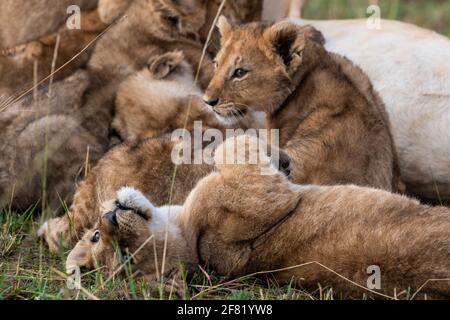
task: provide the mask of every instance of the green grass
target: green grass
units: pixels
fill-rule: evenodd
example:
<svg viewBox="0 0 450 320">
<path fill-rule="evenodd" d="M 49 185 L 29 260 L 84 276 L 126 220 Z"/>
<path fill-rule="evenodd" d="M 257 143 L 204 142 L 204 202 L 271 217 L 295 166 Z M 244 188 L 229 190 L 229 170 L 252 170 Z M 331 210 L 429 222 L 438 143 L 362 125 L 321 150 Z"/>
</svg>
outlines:
<svg viewBox="0 0 450 320">
<path fill-rule="evenodd" d="M 306 0 L 303 17 L 310 19 L 338 19 L 361 18 L 367 17 L 366 12 L 367 7 L 371 4 L 379 4 L 382 18 L 387 19 L 399 20 L 434 30 L 445 35 L 450 36 L 450 0 L 380 0 L 376 1 L 362 0 Z"/>
</svg>

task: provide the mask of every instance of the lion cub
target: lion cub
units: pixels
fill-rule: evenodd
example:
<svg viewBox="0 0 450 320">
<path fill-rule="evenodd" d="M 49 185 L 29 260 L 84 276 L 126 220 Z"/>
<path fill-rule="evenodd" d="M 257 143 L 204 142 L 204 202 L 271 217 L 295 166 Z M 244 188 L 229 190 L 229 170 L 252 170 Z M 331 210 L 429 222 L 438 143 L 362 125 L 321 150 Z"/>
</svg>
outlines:
<svg viewBox="0 0 450 320">
<path fill-rule="evenodd" d="M 95 11 L 82 12 L 81 19 L 83 28 L 80 30 L 70 30 L 65 26 L 61 28 L 58 32 L 40 38 L 23 45 L 20 45 L 8 50 L 3 50 L 0 55 L 0 96 L 10 96 L 14 94 L 18 94 L 33 87 L 34 83 L 39 82 L 71 59 L 80 52 L 104 29 L 105 25 L 100 20 L 96 9 Z M 54 75 L 54 81 L 62 79 L 72 74 L 82 66 L 86 65 L 93 51 L 93 47 L 91 46 L 65 67 Z M 55 63 L 53 71 L 52 63 L 55 58 Z"/>
<path fill-rule="evenodd" d="M 84 98 L 85 102 L 82 109 L 85 115 L 85 125 L 95 137 L 100 137 L 105 146 L 109 146 L 109 139 L 114 113 L 116 93 L 120 84 L 131 75 L 143 69 L 151 58 L 170 52 L 178 50 L 183 51 L 186 61 L 192 66 L 194 71 L 200 70 L 198 80 L 199 86 L 204 90 L 213 75 L 213 65 L 208 54 L 202 61 L 205 31 L 211 28 L 209 18 L 214 7 L 209 0 L 181 0 L 177 1 L 157 0 L 123 0 L 116 2 L 104 0 L 100 3 L 99 12 L 104 21 L 108 22 L 122 15 L 117 22 L 97 43 L 88 67 L 92 83 Z M 211 15 L 215 16 L 216 12 Z"/>
<path fill-rule="evenodd" d="M 179 128 L 183 128 L 187 125 L 186 129 L 191 130 L 194 121 L 201 121 L 209 126 L 220 127 L 219 122 L 207 110 L 201 97 L 202 93 L 200 87 L 194 83 L 194 72 L 191 66 L 185 59 L 183 52 L 175 51 L 151 58 L 146 68 L 132 75 L 123 82 L 119 87 L 116 100 L 116 111 L 112 126 L 123 140 L 140 140 L 144 138 L 154 137 L 171 132 Z"/>
<path fill-rule="evenodd" d="M 0 113 L 0 209 L 9 206 L 18 211 L 33 207 L 41 201 L 48 204 L 52 209 L 60 208 L 62 201 L 69 201 L 73 195 L 76 182 L 89 166 L 103 155 L 102 145 L 87 131 L 80 119 L 79 109 L 82 103 L 82 96 L 89 85 L 89 76 L 85 70 L 80 70 L 65 79 L 54 83 L 51 96 L 47 87 L 40 89 L 32 96 L 28 95 L 19 101 L 10 105 L 8 109 Z"/>
<path fill-rule="evenodd" d="M 78 266 L 93 266 L 89 261 L 107 265 L 111 271 L 120 264 L 112 244 L 117 242 L 121 251 L 132 253 L 133 270 L 146 276 L 159 272 L 164 239 L 168 239 L 164 271 L 170 272 L 177 268 L 180 260 L 188 264 L 201 263 L 210 267 L 221 275 L 237 277 L 262 271 L 279 270 L 271 273 L 278 282 L 288 283 L 294 280 L 297 285 L 307 289 L 316 289 L 318 285 L 331 286 L 333 290 L 346 296 L 366 294 L 377 298 L 380 294 L 408 298 L 405 292 L 412 292 L 410 298 L 440 298 L 449 297 L 450 281 L 425 282 L 429 279 L 450 279 L 450 209 L 442 207 L 433 208 L 402 196 L 375 189 L 353 186 L 335 186 L 299 185 L 291 183 L 286 176 L 274 167 L 270 158 L 260 152 L 256 138 L 244 135 L 234 139 L 228 139 L 216 152 L 216 171 L 200 181 L 182 207 L 156 207 L 139 191 L 128 188 L 119 189 L 114 201 L 107 202 L 103 217 L 97 224 L 98 230 L 88 234 L 80 241 L 68 257 L 66 265 L 69 271 Z M 236 145 L 245 145 L 247 164 L 223 163 L 222 156 L 235 153 Z M 372 265 L 380 268 L 381 288 L 374 291 L 366 290 L 369 275 L 367 271 Z M 250 154 L 259 154 L 259 164 L 249 164 Z M 260 174 L 263 169 L 271 174 Z"/>
<path fill-rule="evenodd" d="M 206 91 L 204 98 L 218 118 L 225 122 L 233 121 L 232 115 L 236 113 L 244 114 L 252 110 L 266 112 L 268 129 L 280 129 L 280 146 L 292 157 L 292 175 L 295 182 L 326 185 L 339 184 L 354 184 L 397 191 L 399 176 L 393 140 L 390 131 L 389 120 L 383 104 L 363 71 L 344 58 L 328 52 L 323 47 L 321 34 L 311 27 L 302 27 L 286 22 L 268 25 L 254 23 L 242 26 L 232 26 L 225 17 L 221 17 L 218 24 L 222 36 L 221 49 L 216 58 L 217 66 L 215 74 Z"/>
<path fill-rule="evenodd" d="M 176 142 L 170 140 L 170 133 L 179 128 L 184 128 L 191 132 L 194 128 L 194 121 L 202 121 L 202 130 L 213 128 L 224 133 L 227 128 L 205 109 L 201 96 L 201 90 L 194 82 L 193 71 L 181 51 L 174 51 L 151 58 L 146 68 L 128 77 L 119 87 L 116 102 L 116 113 L 113 123 L 113 127 L 127 144 L 119 146 L 111 151 L 100 160 L 98 165 L 77 189 L 70 211 L 65 217 L 49 220 L 40 231 L 52 251 L 59 250 L 61 239 L 66 246 L 71 246 L 85 230 L 91 228 L 100 215 L 103 200 L 113 197 L 118 187 L 124 185 L 137 186 L 159 204 L 163 204 L 169 201 L 170 184 L 175 168 L 172 157 L 173 148 Z M 173 203 L 181 204 L 199 179 L 210 173 L 213 167 L 205 165 L 182 165 L 177 168 L 177 177 L 173 192 Z M 257 117 L 249 113 L 247 117 L 243 118 L 236 127 L 245 128 L 259 125 Z"/>
<path fill-rule="evenodd" d="M 179 51 L 168 52 L 168 53 L 152 57 L 149 62 L 147 67 L 127 78 L 119 87 L 116 99 L 116 111 L 112 126 L 123 140 L 141 140 L 145 138 L 157 137 L 163 134 L 171 134 L 174 130 L 182 128 L 190 131 L 194 130 L 195 122 L 202 122 L 202 131 L 212 128 L 220 130 L 224 133 L 227 128 L 258 128 L 262 126 L 256 113 L 248 113 L 245 117 L 241 117 L 236 125 L 229 127 L 217 120 L 215 116 L 208 111 L 201 97 L 202 92 L 199 86 L 195 84 L 193 71 L 191 66 L 185 59 L 183 52 Z"/>
</svg>

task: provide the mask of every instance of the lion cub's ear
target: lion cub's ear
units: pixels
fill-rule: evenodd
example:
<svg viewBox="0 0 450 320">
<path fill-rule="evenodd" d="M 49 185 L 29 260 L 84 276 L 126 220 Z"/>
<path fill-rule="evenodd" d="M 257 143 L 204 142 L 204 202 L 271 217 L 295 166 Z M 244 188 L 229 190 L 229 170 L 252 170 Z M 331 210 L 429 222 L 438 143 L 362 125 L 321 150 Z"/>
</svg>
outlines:
<svg viewBox="0 0 450 320">
<path fill-rule="evenodd" d="M 263 37 L 270 45 L 273 49 L 282 59 L 287 69 L 289 75 L 291 75 L 296 72 L 298 68 L 301 64 L 303 59 L 303 50 L 304 50 L 306 41 L 304 33 L 298 25 L 287 22 L 281 22 L 275 24 L 264 31 Z"/>
<path fill-rule="evenodd" d="M 218 20 L 218 21 L 216 25 L 223 39 L 224 38 L 233 30 L 233 27 L 228 20 L 224 15 L 221 15 Z"/>
<path fill-rule="evenodd" d="M 184 55 L 182 51 L 174 51 L 168 53 L 151 58 L 148 63 L 148 68 L 151 74 L 157 79 L 162 79 L 166 77 L 178 66 L 184 61 Z"/>
</svg>

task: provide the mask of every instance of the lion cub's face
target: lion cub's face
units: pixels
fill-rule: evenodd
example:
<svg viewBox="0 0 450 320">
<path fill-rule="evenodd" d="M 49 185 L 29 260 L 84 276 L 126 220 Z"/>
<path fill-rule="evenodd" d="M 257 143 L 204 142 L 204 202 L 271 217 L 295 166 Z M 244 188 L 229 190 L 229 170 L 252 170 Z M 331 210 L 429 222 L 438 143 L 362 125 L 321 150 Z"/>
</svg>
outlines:
<svg viewBox="0 0 450 320">
<path fill-rule="evenodd" d="M 285 101 L 292 91 L 293 78 L 303 64 L 303 52 L 306 42 L 304 30 L 312 31 L 292 24 L 283 22 L 270 26 L 258 24 L 250 24 L 239 27 L 233 26 L 222 16 L 217 24 L 222 36 L 221 43 L 221 49 L 216 58 L 216 72 L 206 91 L 204 99 L 218 118 L 224 122 L 233 122 L 250 110 L 262 111 L 272 113 Z"/>
<path fill-rule="evenodd" d="M 133 190 L 133 196 L 127 196 L 127 188 L 123 188 L 119 193 L 118 199 L 105 205 L 108 209 L 106 213 L 100 218 L 94 229 L 87 231 L 68 256 L 66 263 L 66 269 L 69 274 L 73 272 L 76 267 L 91 269 L 101 266 L 106 268 L 107 273 L 111 273 L 117 270 L 122 263 L 133 264 L 139 262 L 142 255 L 138 249 L 152 238 L 149 226 L 149 222 L 151 214 L 147 199 L 141 194 Z"/>
</svg>

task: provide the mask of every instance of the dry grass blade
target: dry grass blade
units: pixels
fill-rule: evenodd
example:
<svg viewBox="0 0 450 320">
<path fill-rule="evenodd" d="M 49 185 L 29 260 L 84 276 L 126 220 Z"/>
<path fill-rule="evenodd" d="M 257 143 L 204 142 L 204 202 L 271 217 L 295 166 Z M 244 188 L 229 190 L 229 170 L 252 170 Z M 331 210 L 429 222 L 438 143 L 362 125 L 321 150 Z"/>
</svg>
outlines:
<svg viewBox="0 0 450 320">
<path fill-rule="evenodd" d="M 211 277 L 204 268 L 201 268 L 203 267 L 199 265 L 199 268 L 200 270 L 204 275 L 208 281 L 210 286 L 213 286 L 212 283 Z"/>
</svg>

